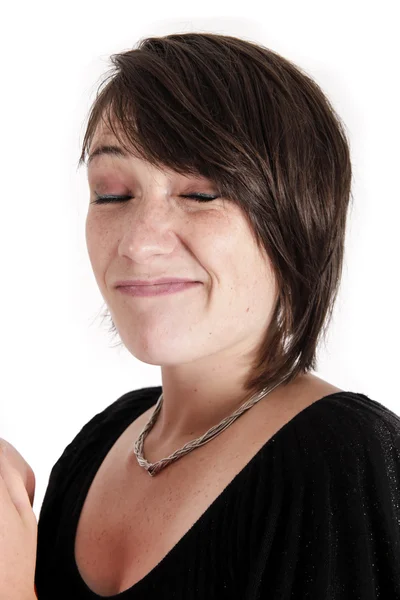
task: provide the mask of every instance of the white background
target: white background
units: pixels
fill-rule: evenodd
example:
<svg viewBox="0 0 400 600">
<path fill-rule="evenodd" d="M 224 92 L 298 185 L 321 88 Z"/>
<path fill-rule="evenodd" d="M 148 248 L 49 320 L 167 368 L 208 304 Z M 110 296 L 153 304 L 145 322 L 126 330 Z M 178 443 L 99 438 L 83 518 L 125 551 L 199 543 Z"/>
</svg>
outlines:
<svg viewBox="0 0 400 600">
<path fill-rule="evenodd" d="M 74 436 L 89 419 L 129 390 L 161 384 L 161 367 L 141 363 L 122 347 L 115 349 L 106 325 L 98 317 L 104 306 L 87 255 L 84 230 L 89 197 L 85 169 L 76 170 L 87 116 L 99 83 L 111 65 L 108 55 L 135 47 L 141 37 L 191 31 L 205 31 L 247 38 L 271 48 L 305 69 L 323 89 L 348 128 L 353 168 L 354 209 L 350 215 L 343 281 L 327 346 L 321 348 L 317 375 L 346 390 L 364 393 L 400 415 L 399 372 L 399 177 L 399 44 L 396 2 L 365 3 L 360 0 L 252 2 L 237 3 L 217 1 L 197 3 L 151 2 L 85 0 L 79 3 L 37 2 L 8 3 L 1 16 L 1 183 L 0 192 L 1 304 L 2 314 L 0 400 L 0 436 L 14 445 L 31 465 L 36 475 L 35 513 L 38 518 L 51 467 Z"/>
</svg>

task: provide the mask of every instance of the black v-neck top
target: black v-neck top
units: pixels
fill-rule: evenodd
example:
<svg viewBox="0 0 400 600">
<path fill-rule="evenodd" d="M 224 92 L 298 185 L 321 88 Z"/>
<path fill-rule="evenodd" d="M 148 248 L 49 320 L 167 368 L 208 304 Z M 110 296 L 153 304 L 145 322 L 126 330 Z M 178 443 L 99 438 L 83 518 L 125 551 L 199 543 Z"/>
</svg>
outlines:
<svg viewBox="0 0 400 600">
<path fill-rule="evenodd" d="M 107 598 L 111 600 L 316 600 L 400 600 L 400 417 L 381 404 L 363 394 L 345 391 L 327 395 L 302 410 L 271 437 L 227 486 L 174 547 L 149 573 L 129 589 Z M 74 541 L 81 509 L 95 475 L 106 455 L 123 431 L 141 414 L 156 403 L 162 391 L 162 386 L 129 391 L 90 420 L 66 448 L 52 469 L 38 520 L 38 538 L 35 583 L 39 600 L 97 600 L 102 597 L 90 590 L 81 577 L 74 558 Z"/>
</svg>

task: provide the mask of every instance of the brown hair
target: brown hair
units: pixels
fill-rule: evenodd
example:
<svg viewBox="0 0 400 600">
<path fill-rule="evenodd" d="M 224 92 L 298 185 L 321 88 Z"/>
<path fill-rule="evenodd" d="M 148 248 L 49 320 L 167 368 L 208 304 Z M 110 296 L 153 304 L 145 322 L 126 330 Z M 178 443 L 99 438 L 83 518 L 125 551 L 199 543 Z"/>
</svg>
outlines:
<svg viewBox="0 0 400 600">
<path fill-rule="evenodd" d="M 161 164 L 183 174 L 199 174 L 211 179 L 220 195 L 238 203 L 250 225 L 259 249 L 267 252 L 274 270 L 279 291 L 272 319 L 260 347 L 255 350 L 245 389 L 252 394 L 285 380 L 285 385 L 301 373 L 316 369 L 316 351 L 320 336 L 326 334 L 337 295 L 342 271 L 346 223 L 352 176 L 349 146 L 343 124 L 319 86 L 300 68 L 266 47 L 231 36 L 208 33 L 185 33 L 141 39 L 137 48 L 110 56 L 115 69 L 99 88 L 88 119 L 79 165 L 83 164 L 97 126 L 102 119 L 126 150 L 157 166 Z"/>
</svg>

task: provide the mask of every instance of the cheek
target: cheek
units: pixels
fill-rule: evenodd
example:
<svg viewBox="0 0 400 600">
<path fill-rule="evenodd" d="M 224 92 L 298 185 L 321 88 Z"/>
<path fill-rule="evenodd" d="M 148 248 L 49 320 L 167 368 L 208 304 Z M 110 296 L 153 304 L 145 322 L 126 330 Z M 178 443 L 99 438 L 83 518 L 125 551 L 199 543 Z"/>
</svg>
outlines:
<svg viewBox="0 0 400 600">
<path fill-rule="evenodd" d="M 243 247 L 244 239 L 242 228 L 239 222 L 227 214 L 216 210 L 210 210 L 196 215 L 191 221 L 190 236 L 197 240 L 202 249 L 219 264 L 235 265 L 239 254 Z"/>
<path fill-rule="evenodd" d="M 261 255 L 257 247 L 249 236 L 239 235 L 235 238 L 231 238 L 228 244 L 221 248 L 218 260 L 220 271 L 227 293 L 227 304 L 248 322 L 249 320 L 264 323 L 275 303 L 276 283 L 271 263 L 268 257 Z"/>
<path fill-rule="evenodd" d="M 109 213 L 108 216 L 106 210 L 102 211 L 90 208 L 87 215 L 85 227 L 86 239 L 91 245 L 100 244 L 106 246 L 110 244 L 117 234 L 115 226 L 115 221 L 111 219 Z"/>
<path fill-rule="evenodd" d="M 212 211 L 196 216 L 190 234 L 187 238 L 190 242 L 190 248 L 197 258 L 209 272 L 213 274 L 222 290 L 229 294 L 234 294 L 237 302 L 250 298 L 252 303 L 256 302 L 255 298 L 261 294 L 264 302 L 266 295 L 273 294 L 274 288 L 274 280 L 270 262 L 266 254 L 261 254 L 245 220 L 240 214 L 229 214 Z"/>
<path fill-rule="evenodd" d="M 95 275 L 97 275 L 106 261 L 108 252 L 109 252 L 107 238 L 109 232 L 107 228 L 96 215 L 89 213 L 86 219 L 85 230 L 85 236 L 88 255 Z"/>
<path fill-rule="evenodd" d="M 86 219 L 85 232 L 86 244 L 89 256 L 92 262 L 94 251 L 97 247 L 97 243 L 98 237 L 97 229 L 98 228 L 94 227 L 93 219 L 89 213 Z"/>
</svg>

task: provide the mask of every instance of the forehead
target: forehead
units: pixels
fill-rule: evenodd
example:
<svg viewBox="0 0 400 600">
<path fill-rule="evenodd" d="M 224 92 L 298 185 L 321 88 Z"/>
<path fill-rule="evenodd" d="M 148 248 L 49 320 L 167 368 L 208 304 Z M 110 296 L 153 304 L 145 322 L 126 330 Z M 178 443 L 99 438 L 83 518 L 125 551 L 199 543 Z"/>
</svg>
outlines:
<svg viewBox="0 0 400 600">
<path fill-rule="evenodd" d="M 122 131 L 121 138 L 128 149 L 122 146 L 121 143 L 112 131 L 107 127 L 103 125 L 97 128 L 93 137 L 88 151 L 87 168 L 89 171 L 96 166 L 100 167 L 102 163 L 112 158 L 114 164 L 117 159 L 118 165 L 132 167 L 132 163 L 140 164 L 157 171 L 163 172 L 168 175 L 175 177 L 177 176 L 186 179 L 194 179 L 200 181 L 209 181 L 209 178 L 199 173 L 179 173 L 163 164 L 155 165 L 151 164 L 142 157 L 135 154 L 134 150 L 129 148 L 129 143 Z M 120 136 L 120 129 L 118 133 Z"/>
<path fill-rule="evenodd" d="M 130 143 L 124 131 L 119 124 L 112 121 L 112 125 L 117 134 L 110 128 L 109 124 L 101 119 L 96 128 L 88 150 L 88 155 L 87 166 L 94 166 L 101 163 L 105 160 L 110 157 L 114 159 L 120 159 L 121 166 L 127 159 L 139 161 L 145 165 L 149 162 L 142 157 L 138 155 Z M 165 167 L 161 170 L 166 170 Z"/>
<path fill-rule="evenodd" d="M 122 146 L 119 140 L 111 130 L 103 124 L 99 124 L 95 131 L 88 150 L 88 159 L 87 164 L 88 166 L 96 164 L 105 157 L 109 156 L 113 156 L 117 158 L 128 158 L 134 156 L 133 151 L 129 152 L 124 148 Z M 123 134 L 118 131 L 118 133 L 124 142 L 124 146 L 128 144 Z"/>
</svg>

